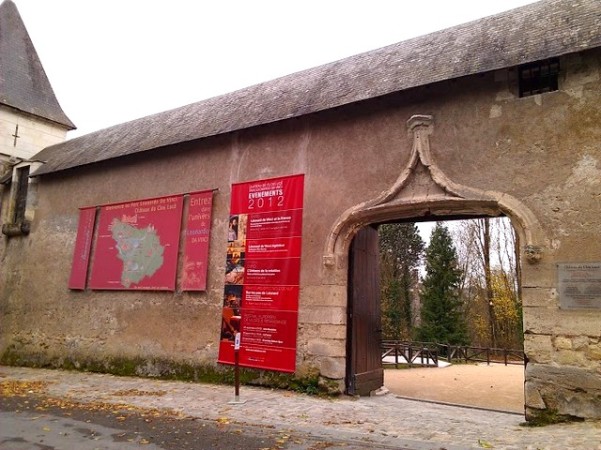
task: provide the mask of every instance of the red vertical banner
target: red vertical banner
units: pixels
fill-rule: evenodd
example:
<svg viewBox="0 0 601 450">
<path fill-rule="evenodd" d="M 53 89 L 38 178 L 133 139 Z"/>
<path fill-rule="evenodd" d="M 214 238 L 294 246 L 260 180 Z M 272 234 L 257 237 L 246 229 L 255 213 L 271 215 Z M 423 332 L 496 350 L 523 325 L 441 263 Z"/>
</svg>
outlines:
<svg viewBox="0 0 601 450">
<path fill-rule="evenodd" d="M 181 282 L 181 291 L 206 291 L 208 263 L 208 255 L 210 238 L 213 190 L 191 194 L 190 193 L 185 232 L 183 271 Z"/>
<path fill-rule="evenodd" d="M 219 363 L 234 364 L 234 339 L 237 333 L 241 334 L 240 366 L 287 372 L 295 372 L 302 226 L 304 175 L 284 177 L 236 184 L 232 185 L 232 191 L 227 246 L 224 297 L 219 355 Z"/>
<path fill-rule="evenodd" d="M 90 253 L 96 214 L 96 207 L 82 208 L 79 212 L 79 217 L 78 230 L 76 240 L 70 277 L 68 287 L 75 290 L 84 290 L 86 286 L 86 282 Z"/>
</svg>

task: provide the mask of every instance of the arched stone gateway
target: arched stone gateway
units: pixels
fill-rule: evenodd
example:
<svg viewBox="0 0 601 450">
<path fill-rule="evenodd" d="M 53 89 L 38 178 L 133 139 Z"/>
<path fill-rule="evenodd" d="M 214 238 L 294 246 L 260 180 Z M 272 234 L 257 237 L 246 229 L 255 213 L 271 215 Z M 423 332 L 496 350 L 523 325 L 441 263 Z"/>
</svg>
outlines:
<svg viewBox="0 0 601 450">
<path fill-rule="evenodd" d="M 434 131 L 434 118 L 428 115 L 413 115 L 406 124 L 413 139 L 412 152 L 408 163 L 392 186 L 377 197 L 349 208 L 338 218 L 328 237 L 323 256 L 324 278 L 348 283 L 349 265 L 349 249 L 358 231 L 371 224 L 395 220 L 422 220 L 426 217 L 433 220 L 449 218 L 484 216 L 496 217 L 503 215 L 509 217 L 523 244 L 520 263 L 527 262 L 523 266 L 523 286 L 528 287 L 523 292 L 525 323 L 530 322 L 528 305 L 535 305 L 547 289 L 536 287 L 536 266 L 544 255 L 547 241 L 537 218 L 525 205 L 510 195 L 501 192 L 480 190 L 455 183 L 446 176 L 431 155 L 429 137 Z M 537 367 L 526 373 L 526 406 L 527 417 L 547 408 L 546 392 L 550 405 L 558 400 L 549 395 L 549 390 L 538 390 L 541 385 L 537 380 L 543 375 Z M 527 357 L 534 356 L 528 335 L 533 332 L 526 327 L 525 349 Z M 347 390 L 350 383 L 348 378 L 354 376 L 347 366 Z M 351 358 L 352 349 L 348 349 L 347 358 Z M 352 340 L 351 334 L 347 332 L 347 339 Z"/>
<path fill-rule="evenodd" d="M 444 218 L 450 216 L 489 216 L 494 217 L 504 215 L 510 218 L 520 237 L 520 241 L 524 243 L 524 257 L 530 263 L 537 263 L 542 256 L 544 239 L 543 232 L 534 214 L 523 204 L 508 194 L 494 191 L 484 191 L 460 185 L 450 180 L 436 164 L 431 155 L 429 137 L 434 131 L 433 117 L 426 115 L 414 115 L 408 120 L 407 125 L 413 137 L 412 152 L 408 163 L 394 184 L 387 190 L 375 198 L 349 208 L 340 216 L 334 225 L 327 241 L 324 254 L 324 266 L 334 270 L 345 270 L 338 260 L 346 257 L 350 243 L 357 230 L 369 224 L 402 219 Z"/>
</svg>

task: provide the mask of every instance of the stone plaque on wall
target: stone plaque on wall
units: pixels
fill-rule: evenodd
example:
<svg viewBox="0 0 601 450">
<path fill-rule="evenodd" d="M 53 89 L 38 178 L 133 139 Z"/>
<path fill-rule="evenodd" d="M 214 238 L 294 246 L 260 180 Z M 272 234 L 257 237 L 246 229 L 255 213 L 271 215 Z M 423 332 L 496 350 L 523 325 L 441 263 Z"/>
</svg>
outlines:
<svg viewBox="0 0 601 450">
<path fill-rule="evenodd" d="M 591 263 L 562 263 L 558 264 L 558 290 L 561 309 L 601 309 L 601 262 L 593 262 Z"/>
</svg>

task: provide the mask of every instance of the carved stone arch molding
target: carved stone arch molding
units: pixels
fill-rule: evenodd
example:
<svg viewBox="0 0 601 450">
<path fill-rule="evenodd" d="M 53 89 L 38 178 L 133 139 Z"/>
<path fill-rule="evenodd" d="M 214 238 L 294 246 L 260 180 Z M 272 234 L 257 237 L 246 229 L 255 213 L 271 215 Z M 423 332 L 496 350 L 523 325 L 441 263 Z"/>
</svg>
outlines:
<svg viewBox="0 0 601 450">
<path fill-rule="evenodd" d="M 337 219 L 327 239 L 323 260 L 325 268 L 344 268 L 350 243 L 357 231 L 368 224 L 401 219 L 416 219 L 428 216 L 435 220 L 439 217 L 463 215 L 468 216 L 484 215 L 497 216 L 504 215 L 510 218 L 524 246 L 524 254 L 528 263 L 537 263 L 542 255 L 544 235 L 538 219 L 525 205 L 515 198 L 505 193 L 493 191 L 484 191 L 458 184 L 449 179 L 436 164 L 431 156 L 429 137 L 433 131 L 433 117 L 428 115 L 414 115 L 407 122 L 408 129 L 413 135 L 413 145 L 409 162 L 393 185 L 377 197 L 349 208 Z"/>
</svg>

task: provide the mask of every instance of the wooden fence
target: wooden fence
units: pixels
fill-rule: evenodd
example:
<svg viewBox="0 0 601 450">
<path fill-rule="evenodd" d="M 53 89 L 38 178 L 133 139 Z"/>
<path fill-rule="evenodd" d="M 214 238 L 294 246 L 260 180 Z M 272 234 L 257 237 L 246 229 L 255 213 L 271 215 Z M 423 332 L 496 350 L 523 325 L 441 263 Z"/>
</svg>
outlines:
<svg viewBox="0 0 601 450">
<path fill-rule="evenodd" d="M 428 343 L 405 342 L 397 341 L 382 341 L 382 360 L 389 356 L 394 357 L 394 363 L 397 369 L 400 364 L 407 364 L 411 366 L 417 365 L 425 367 L 438 367 L 438 350 L 435 345 L 427 345 Z"/>
<path fill-rule="evenodd" d="M 450 362 L 476 362 L 497 363 L 523 365 L 525 361 L 525 355 L 522 350 L 464 346 L 453 345 L 428 342 L 404 341 L 384 340 L 381 345 L 382 351 L 382 361 L 387 357 L 394 357 L 394 363 L 397 368 L 399 364 L 417 365 L 425 367 L 437 367 L 439 359 Z"/>
</svg>

